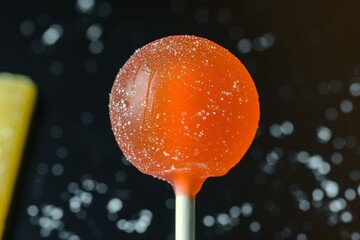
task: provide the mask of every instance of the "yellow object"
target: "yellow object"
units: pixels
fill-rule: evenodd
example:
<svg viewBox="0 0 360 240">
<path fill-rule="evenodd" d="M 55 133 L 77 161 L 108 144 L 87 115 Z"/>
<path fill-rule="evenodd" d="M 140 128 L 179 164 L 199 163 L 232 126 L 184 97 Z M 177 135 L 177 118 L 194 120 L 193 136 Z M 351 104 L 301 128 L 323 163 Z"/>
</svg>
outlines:
<svg viewBox="0 0 360 240">
<path fill-rule="evenodd" d="M 10 205 L 20 163 L 31 117 L 34 108 L 34 104 L 36 96 L 36 88 L 33 82 L 28 77 L 20 75 L 15 75 L 7 73 L 0 73 L 0 240 L 2 237 L 8 212 Z"/>
</svg>

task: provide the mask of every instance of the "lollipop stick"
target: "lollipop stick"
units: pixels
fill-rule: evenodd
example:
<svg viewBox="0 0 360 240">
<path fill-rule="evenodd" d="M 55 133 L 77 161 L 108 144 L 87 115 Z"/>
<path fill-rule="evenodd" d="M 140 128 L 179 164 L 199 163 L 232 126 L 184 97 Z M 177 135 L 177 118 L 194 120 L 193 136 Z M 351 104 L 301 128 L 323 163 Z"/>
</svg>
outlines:
<svg viewBox="0 0 360 240">
<path fill-rule="evenodd" d="M 190 196 L 178 194 L 177 196 L 176 194 L 176 232 L 176 240 L 195 240 L 195 199 L 192 199 Z"/>
</svg>

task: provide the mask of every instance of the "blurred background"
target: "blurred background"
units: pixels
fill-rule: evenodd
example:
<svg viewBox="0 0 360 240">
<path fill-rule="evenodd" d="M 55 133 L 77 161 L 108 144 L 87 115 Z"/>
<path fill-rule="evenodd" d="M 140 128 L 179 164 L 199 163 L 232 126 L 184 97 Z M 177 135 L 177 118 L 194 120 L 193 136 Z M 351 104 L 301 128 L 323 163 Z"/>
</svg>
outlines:
<svg viewBox="0 0 360 240">
<path fill-rule="evenodd" d="M 32 239 L 90 240 L 95 239 L 151 239 L 174 240 L 174 194 L 169 184 L 140 173 L 124 159 L 113 137 L 108 116 L 108 97 L 113 81 L 119 69 L 136 49 L 153 40 L 173 34 L 193 34 L 213 40 L 228 49 L 244 63 L 253 77 L 259 92 L 262 112 L 259 133 L 248 153 L 237 166 L 224 177 L 207 180 L 197 198 L 196 239 L 294 239 L 298 240 L 319 239 L 360 239 L 360 144 L 360 18 L 358 1 L 272 1 L 250 0 L 237 1 L 223 0 L 114 1 L 102 0 L 47 1 L 43 0 L 21 1 L 1 0 L 0 5 L 0 71 L 29 75 L 38 86 L 39 94 L 7 228 L 5 239 L 17 240 Z"/>
</svg>

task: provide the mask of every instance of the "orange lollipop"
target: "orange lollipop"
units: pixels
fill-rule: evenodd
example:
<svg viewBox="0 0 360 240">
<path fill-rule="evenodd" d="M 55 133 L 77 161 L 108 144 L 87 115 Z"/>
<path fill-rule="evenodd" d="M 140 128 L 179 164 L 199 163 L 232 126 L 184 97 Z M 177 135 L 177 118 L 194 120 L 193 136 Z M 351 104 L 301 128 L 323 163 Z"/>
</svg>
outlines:
<svg viewBox="0 0 360 240">
<path fill-rule="evenodd" d="M 189 201 L 193 200 L 206 178 L 213 176 L 220 176 L 226 174 L 243 156 L 251 144 L 258 127 L 259 115 L 259 106 L 257 90 L 251 77 L 241 62 L 232 54 L 224 48 L 213 42 L 202 37 L 186 36 L 172 36 L 160 39 L 150 43 L 135 52 L 125 64 L 117 76 L 110 95 L 110 115 L 112 127 L 116 140 L 127 159 L 142 172 L 166 180 L 172 184 L 177 196 L 187 196 Z"/>
</svg>

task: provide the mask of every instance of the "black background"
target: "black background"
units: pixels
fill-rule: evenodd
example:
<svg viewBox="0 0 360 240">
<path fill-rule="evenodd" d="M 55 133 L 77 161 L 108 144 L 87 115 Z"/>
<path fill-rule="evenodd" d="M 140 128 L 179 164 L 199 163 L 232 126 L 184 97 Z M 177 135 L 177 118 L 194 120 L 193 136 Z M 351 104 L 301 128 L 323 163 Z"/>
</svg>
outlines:
<svg viewBox="0 0 360 240">
<path fill-rule="evenodd" d="M 173 34 L 193 34 L 208 38 L 230 50 L 247 66 L 258 88 L 261 105 L 260 131 L 249 152 L 239 164 L 224 177 L 207 180 L 197 198 L 197 239 L 359 239 L 360 190 L 359 133 L 360 108 L 359 99 L 349 93 L 349 87 L 360 80 L 360 18 L 358 1 L 218 1 L 212 0 L 192 1 L 188 0 L 154 1 L 95 1 L 93 6 L 87 13 L 78 9 L 79 1 L 19 1 L 1 0 L 0 5 L 0 71 L 29 75 L 38 86 L 39 93 L 36 110 L 6 233 L 6 239 L 77 239 L 75 235 L 82 239 L 173 239 L 174 227 L 174 210 L 171 203 L 174 196 L 170 185 L 142 174 L 124 160 L 111 132 L 108 114 L 108 96 L 114 79 L 119 69 L 136 49 L 153 40 Z M 81 183 L 86 179 L 91 179 L 107 185 L 106 193 L 91 192 L 93 198 L 91 204 L 82 208 L 86 215 L 81 216 L 70 211 L 69 202 L 71 194 L 68 189 L 70 183 Z M 40 213 L 35 218 L 29 215 L 29 206 L 41 209 L 49 205 L 63 210 L 62 225 L 45 237 L 39 224 Z M 116 222 L 120 219 L 136 219 L 140 209 L 149 209 L 154 216 L 145 234 L 128 233 L 117 228 Z M 253 210 L 249 217 L 241 215 L 231 223 L 223 225 L 216 220 L 214 226 L 205 226 L 202 219 L 209 215 L 215 218 L 235 205 L 240 207 L 249 202 Z M 301 151 L 305 151 L 311 156 L 319 155 L 332 167 L 329 173 L 320 175 L 294 158 Z M 95 54 L 89 50 L 90 41 L 85 34 L 91 24 L 99 24 L 103 30 L 99 40 L 103 45 L 103 50 Z M 325 179 L 338 183 L 339 193 L 334 197 L 325 195 L 321 203 L 314 203 L 313 190 L 324 188 L 321 182 Z M 59 24 L 64 32 L 54 44 L 46 45 L 43 41 L 43 33 L 54 24 Z M 120 198 L 124 205 L 114 221 L 109 219 L 106 206 L 112 198 Z M 287 121 L 292 123 L 295 131 L 277 137 L 269 131 Z M 273 45 L 263 49 L 254 48 L 256 39 L 269 33 L 275 40 Z M 270 172 L 266 170 L 267 156 L 275 151 L 283 154 Z M 330 140 L 323 144 L 317 135 L 320 126 L 326 126 L 332 133 Z M 330 209 L 331 201 L 344 199 L 347 205 L 337 213 Z M 246 38 L 254 44 L 249 53 L 241 51 L 239 42 Z M 341 110 L 341 102 L 351 100 L 353 108 L 348 113 Z M 27 34 L 21 28 L 27 20 L 35 28 Z M 330 107 L 339 114 L 334 121 L 325 114 Z M 352 188 L 356 193 L 355 200 L 347 199 L 345 192 Z M 343 161 L 339 165 L 332 157 L 335 152 L 343 155 Z M 307 199 L 309 206 L 302 210 L 298 203 L 302 199 Z M 62 174 L 54 174 L 54 165 L 63 169 Z M 352 217 L 350 223 L 340 216 L 350 213 Z M 254 229 L 254 224 L 260 224 L 260 229 Z"/>
</svg>

